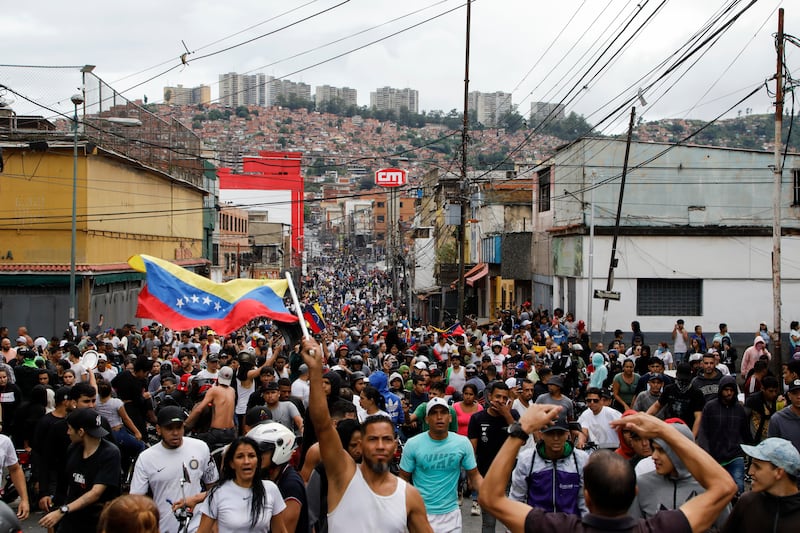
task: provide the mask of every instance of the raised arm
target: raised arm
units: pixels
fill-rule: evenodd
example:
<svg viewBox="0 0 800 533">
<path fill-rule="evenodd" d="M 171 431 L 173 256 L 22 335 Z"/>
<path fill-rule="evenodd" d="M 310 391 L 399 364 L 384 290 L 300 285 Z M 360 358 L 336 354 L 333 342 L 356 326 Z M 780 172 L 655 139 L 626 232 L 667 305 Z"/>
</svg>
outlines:
<svg viewBox="0 0 800 533">
<path fill-rule="evenodd" d="M 308 411 L 318 439 L 321 459 L 325 466 L 329 481 L 329 490 L 335 488 L 341 495 L 355 472 L 356 465 L 354 461 L 342 446 L 341 441 L 333 425 L 328 408 L 322 381 L 322 348 L 314 339 L 304 339 L 301 345 L 301 353 L 305 362 L 309 369 L 309 377 L 310 387 Z M 338 503 L 329 499 L 329 505 Z"/>
<path fill-rule="evenodd" d="M 516 458 L 525 442 L 521 439 L 514 437 L 508 437 L 493 461 L 483 481 L 478 499 L 479 503 L 483 509 L 497 518 L 513 533 L 523 533 L 525 520 L 531 507 L 525 503 L 512 500 L 506 495 L 505 490 L 514 467 Z M 521 428 L 529 435 L 533 432 L 539 430 L 557 419 L 562 407 L 544 404 L 533 404 L 526 411 L 520 419 Z"/>
<path fill-rule="evenodd" d="M 706 491 L 682 504 L 680 509 L 686 517 L 694 532 L 700 532 L 708 530 L 736 493 L 737 487 L 730 475 L 706 452 L 691 440 L 687 438 L 671 425 L 645 413 L 639 413 L 611 422 L 612 427 L 623 427 L 633 430 L 644 438 L 662 438 L 681 460 L 692 475 Z"/>
</svg>

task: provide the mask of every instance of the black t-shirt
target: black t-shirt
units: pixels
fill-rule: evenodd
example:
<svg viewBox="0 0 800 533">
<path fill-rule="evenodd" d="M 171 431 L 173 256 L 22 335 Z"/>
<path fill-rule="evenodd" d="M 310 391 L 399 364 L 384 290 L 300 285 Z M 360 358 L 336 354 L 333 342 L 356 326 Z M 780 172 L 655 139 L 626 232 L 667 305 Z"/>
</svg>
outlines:
<svg viewBox="0 0 800 533">
<path fill-rule="evenodd" d="M 305 484 L 302 478 L 296 470 L 290 465 L 286 465 L 277 480 L 277 485 L 281 494 L 285 501 L 291 499 L 297 500 L 301 507 L 295 531 L 309 531 L 308 504 Z"/>
<path fill-rule="evenodd" d="M 22 393 L 19 387 L 9 382 L 0 392 L 0 406 L 2 410 L 2 433 L 10 436 L 13 426 L 15 413 L 22 400 Z"/>
<path fill-rule="evenodd" d="M 677 417 L 684 421 L 688 427 L 692 428 L 695 421 L 695 412 L 702 412 L 705 402 L 701 391 L 691 386 L 686 390 L 682 392 L 678 387 L 677 382 L 665 387 L 658 401 L 662 407 L 666 407 L 663 412 L 665 419 Z"/>
<path fill-rule="evenodd" d="M 508 424 L 502 416 L 493 416 L 488 413 L 488 408 L 487 409 L 474 413 L 469 422 L 468 429 L 468 439 L 477 439 L 476 458 L 479 472 L 482 476 L 486 474 L 492 462 L 508 436 L 507 429 Z M 515 409 L 510 412 L 515 420 L 519 420 L 519 414 Z"/>
<path fill-rule="evenodd" d="M 142 396 L 146 389 L 146 381 L 135 376 L 127 371 L 122 371 L 112 380 L 111 384 L 117 392 L 117 396 L 125 403 L 125 408 L 128 415 L 143 436 L 147 434 L 146 419 L 147 411 L 152 409 L 152 403 Z"/>
<path fill-rule="evenodd" d="M 51 472 L 46 473 L 51 484 L 55 480 L 56 486 L 65 486 L 68 471 L 65 466 L 71 443 L 67 431 L 68 424 L 65 418 L 56 418 L 48 427 L 45 441 L 42 444 L 44 464 Z M 110 426 L 106 418 L 102 416 L 101 425 L 108 433 L 102 440 L 117 449 Z M 63 501 L 64 493 L 57 494 L 55 500 L 59 506 L 72 500 Z M 56 479 L 52 481 L 51 474 L 55 475 Z"/>
<path fill-rule="evenodd" d="M 56 422 L 65 419 L 54 416 L 52 412 L 44 415 L 39 421 L 36 426 L 31 444 L 33 455 L 33 467 L 41 486 L 40 492 L 48 495 L 55 485 L 55 480 L 51 475 L 51 471 L 56 468 L 55 463 L 50 462 L 56 459 L 47 453 L 50 445 L 49 436 L 51 429 Z"/>
<path fill-rule="evenodd" d="M 98 501 L 94 504 L 64 515 L 59 524 L 58 533 L 83 532 L 96 530 L 99 517 L 104 504 L 119 495 L 120 475 L 120 453 L 118 448 L 102 439 L 99 446 L 95 452 L 87 458 L 83 459 L 83 446 L 79 444 L 71 446 L 67 454 L 66 465 L 66 496 L 64 503 L 68 504 L 91 490 L 94 485 L 101 484 L 107 486 Z"/>
<path fill-rule="evenodd" d="M 679 510 L 668 510 L 660 512 L 647 519 L 636 519 L 627 515 L 615 518 L 602 517 L 591 513 L 581 517 L 560 513 L 549 513 L 540 509 L 532 508 L 525 518 L 524 533 L 558 533 L 571 532 L 576 533 L 623 532 L 640 533 L 666 531 L 672 533 L 690 533 L 692 529 L 685 515 Z"/>
</svg>

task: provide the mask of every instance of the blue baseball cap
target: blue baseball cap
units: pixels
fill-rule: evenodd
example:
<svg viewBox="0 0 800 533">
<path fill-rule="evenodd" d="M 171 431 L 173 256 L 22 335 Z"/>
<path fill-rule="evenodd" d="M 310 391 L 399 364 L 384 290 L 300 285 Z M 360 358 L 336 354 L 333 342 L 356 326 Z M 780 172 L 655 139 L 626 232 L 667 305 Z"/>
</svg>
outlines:
<svg viewBox="0 0 800 533">
<path fill-rule="evenodd" d="M 800 453 L 790 441 L 782 438 L 772 437 L 764 440 L 756 446 L 741 445 L 742 450 L 750 457 L 771 463 L 775 466 L 784 470 L 789 474 L 797 477 L 800 473 Z"/>
</svg>

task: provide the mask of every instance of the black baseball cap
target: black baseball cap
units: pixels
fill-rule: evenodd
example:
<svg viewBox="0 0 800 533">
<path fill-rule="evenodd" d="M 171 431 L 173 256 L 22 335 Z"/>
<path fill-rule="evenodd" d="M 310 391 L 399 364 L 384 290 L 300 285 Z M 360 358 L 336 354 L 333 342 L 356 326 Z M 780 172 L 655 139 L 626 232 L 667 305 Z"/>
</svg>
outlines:
<svg viewBox="0 0 800 533">
<path fill-rule="evenodd" d="M 69 413 L 66 420 L 69 425 L 75 429 L 83 429 L 89 435 L 96 438 L 101 438 L 109 434 L 102 426 L 102 417 L 95 409 L 89 408 L 76 409 Z"/>
<path fill-rule="evenodd" d="M 167 426 L 176 423 L 182 424 L 186 420 L 186 415 L 182 408 L 175 406 L 164 406 L 158 411 L 157 420 L 157 424 L 160 426 Z"/>
<path fill-rule="evenodd" d="M 252 427 L 264 422 L 273 420 L 270 409 L 265 406 L 256 406 L 249 409 L 246 413 L 244 421 L 248 426 Z"/>
</svg>

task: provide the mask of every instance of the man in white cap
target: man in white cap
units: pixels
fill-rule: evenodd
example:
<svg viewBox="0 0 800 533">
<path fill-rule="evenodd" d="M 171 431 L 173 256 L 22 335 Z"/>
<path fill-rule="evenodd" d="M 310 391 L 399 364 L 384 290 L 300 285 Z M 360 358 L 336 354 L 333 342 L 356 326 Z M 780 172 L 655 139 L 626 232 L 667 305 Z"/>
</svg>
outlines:
<svg viewBox="0 0 800 533">
<path fill-rule="evenodd" d="M 102 353 L 98 355 L 97 367 L 94 373 L 101 375 L 106 382 L 109 383 L 116 377 L 118 373 L 117 369 L 112 366 L 108 364 L 108 360 L 107 355 Z"/>
<path fill-rule="evenodd" d="M 800 473 L 800 452 L 787 440 L 774 437 L 763 440 L 758 446 L 741 445 L 742 450 L 753 459 L 748 471 L 752 479 L 752 490 L 743 494 L 734 507 L 722 530 L 724 533 L 745 532 L 764 530 L 779 532 L 800 531 L 800 491 L 797 484 Z"/>
<path fill-rule="evenodd" d="M 452 418 L 449 406 L 443 398 L 435 397 L 427 402 L 425 420 L 428 426 L 428 431 L 410 438 L 405 445 L 400 465 L 400 476 L 407 481 L 413 481 L 425 503 L 428 520 L 434 532 L 443 532 L 460 531 L 462 526 L 462 516 L 459 508 L 457 491 L 461 467 L 466 471 L 473 489 L 479 490 L 482 478 L 478 471 L 475 457 L 470 440 L 461 435 L 448 431 Z"/>
</svg>

